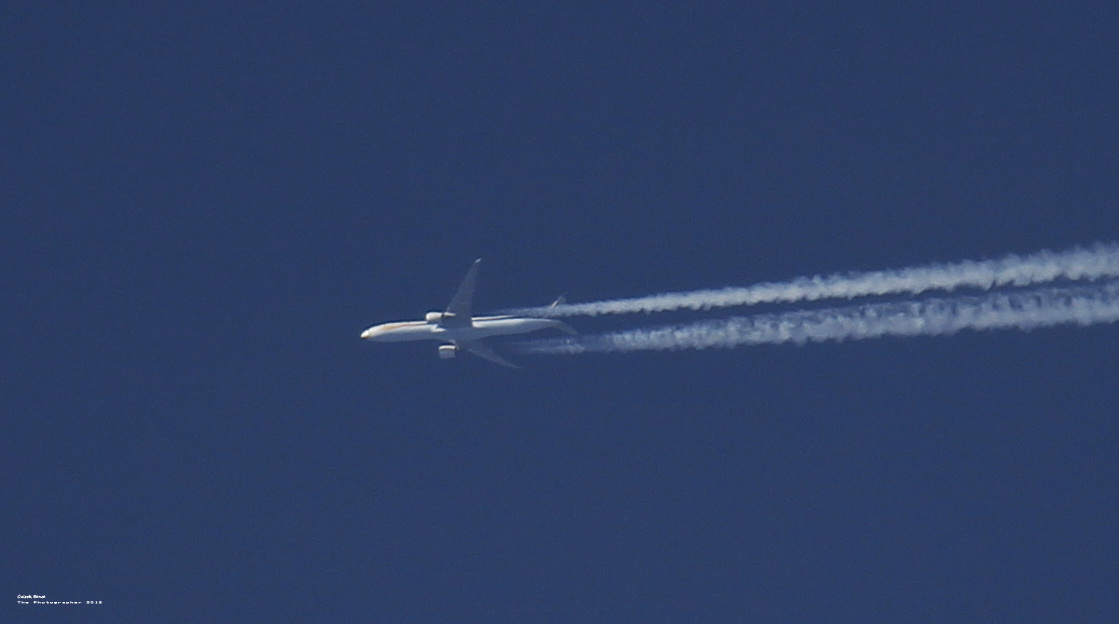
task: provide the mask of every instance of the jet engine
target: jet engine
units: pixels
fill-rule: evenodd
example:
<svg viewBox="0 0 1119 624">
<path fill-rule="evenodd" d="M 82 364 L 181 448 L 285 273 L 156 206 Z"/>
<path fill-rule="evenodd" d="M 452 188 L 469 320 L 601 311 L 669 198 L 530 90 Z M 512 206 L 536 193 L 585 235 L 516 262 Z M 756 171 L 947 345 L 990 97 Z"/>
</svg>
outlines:
<svg viewBox="0 0 1119 624">
<path fill-rule="evenodd" d="M 449 312 L 430 311 L 425 316 L 425 322 L 431 324 L 437 324 L 443 321 L 452 319 L 455 315 Z"/>
<path fill-rule="evenodd" d="M 450 359 L 455 357 L 458 350 L 457 346 L 453 344 L 446 344 L 438 346 L 438 354 L 441 359 Z"/>
</svg>

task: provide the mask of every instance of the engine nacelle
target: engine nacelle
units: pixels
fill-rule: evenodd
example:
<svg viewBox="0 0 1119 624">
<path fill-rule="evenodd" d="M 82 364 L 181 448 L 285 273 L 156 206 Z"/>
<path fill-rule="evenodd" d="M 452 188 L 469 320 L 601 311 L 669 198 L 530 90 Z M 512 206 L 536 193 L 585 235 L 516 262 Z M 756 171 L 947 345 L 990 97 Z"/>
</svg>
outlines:
<svg viewBox="0 0 1119 624">
<path fill-rule="evenodd" d="M 450 359 L 456 356 L 458 348 L 455 344 L 445 344 L 438 347 L 438 354 L 441 359 Z"/>
<path fill-rule="evenodd" d="M 447 312 L 430 311 L 425 316 L 425 322 L 432 324 L 437 324 L 450 319 L 454 318 L 455 314 Z"/>
</svg>

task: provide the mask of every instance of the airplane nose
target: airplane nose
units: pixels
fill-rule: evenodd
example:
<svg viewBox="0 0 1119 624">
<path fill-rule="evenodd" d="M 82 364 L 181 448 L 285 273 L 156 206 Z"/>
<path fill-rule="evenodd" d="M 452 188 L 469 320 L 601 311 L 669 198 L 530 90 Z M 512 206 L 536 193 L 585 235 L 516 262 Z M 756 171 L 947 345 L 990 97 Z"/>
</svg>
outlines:
<svg viewBox="0 0 1119 624">
<path fill-rule="evenodd" d="M 369 339 L 372 337 L 373 333 L 373 328 L 370 328 L 363 331 L 360 336 L 363 339 Z"/>
</svg>

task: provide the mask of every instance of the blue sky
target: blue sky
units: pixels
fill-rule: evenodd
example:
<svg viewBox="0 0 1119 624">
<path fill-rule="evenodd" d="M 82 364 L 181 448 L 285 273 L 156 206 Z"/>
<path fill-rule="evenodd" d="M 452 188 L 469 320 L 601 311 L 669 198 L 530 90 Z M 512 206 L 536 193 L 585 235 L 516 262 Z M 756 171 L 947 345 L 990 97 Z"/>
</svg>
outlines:
<svg viewBox="0 0 1119 624">
<path fill-rule="evenodd" d="M 832 3 L 462 4 L 388 3 L 230 8 L 226 3 L 44 6 L 12 3 L 0 9 L 4 104 L 0 233 L 4 362 L 0 385 L 6 429 L 3 585 L 10 593 L 104 602 L 99 608 L 22 607 L 14 613 L 28 621 L 272 621 L 289 619 L 403 621 L 1112 621 L 1119 615 L 1119 432 L 1115 326 L 692 352 L 530 357 L 514 372 L 472 357 L 439 362 L 431 344 L 367 345 L 356 336 L 372 323 L 416 317 L 446 304 L 471 260 L 483 256 L 477 310 L 617 297 L 1030 252 L 1119 239 L 1119 48 L 1110 4 L 850 7 Z M 618 320 L 572 319 L 583 332 L 613 327 Z"/>
</svg>

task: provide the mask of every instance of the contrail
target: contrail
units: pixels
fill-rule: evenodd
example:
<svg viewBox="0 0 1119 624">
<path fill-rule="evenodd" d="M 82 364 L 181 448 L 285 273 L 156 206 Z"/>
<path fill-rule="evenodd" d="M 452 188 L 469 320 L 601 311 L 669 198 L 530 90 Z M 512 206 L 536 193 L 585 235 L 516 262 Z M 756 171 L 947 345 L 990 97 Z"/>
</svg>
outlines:
<svg viewBox="0 0 1119 624">
<path fill-rule="evenodd" d="M 1119 280 L 1097 285 L 1040 288 L 1033 290 L 913 301 L 882 303 L 701 321 L 689 324 L 638 329 L 561 339 L 549 339 L 519 343 L 518 348 L 527 353 L 564 354 L 719 348 L 729 348 L 746 345 L 855 340 L 892 336 L 904 337 L 949 335 L 964 330 L 1020 329 L 1027 330 L 1065 324 L 1086 326 L 1119 321 Z"/>
<path fill-rule="evenodd" d="M 1043 251 L 1023 256 L 1011 255 L 998 260 L 968 261 L 892 270 L 799 278 L 787 282 L 763 283 L 750 286 L 700 290 L 584 303 L 525 308 L 507 311 L 519 315 L 563 317 L 708 309 L 769 303 L 786 303 L 833 299 L 848 299 L 873 295 L 918 294 L 934 290 L 951 291 L 961 288 L 989 289 L 1001 286 L 1020 287 L 1045 284 L 1063 279 L 1084 281 L 1119 277 L 1119 244 L 1110 243 L 1060 252 Z"/>
</svg>

